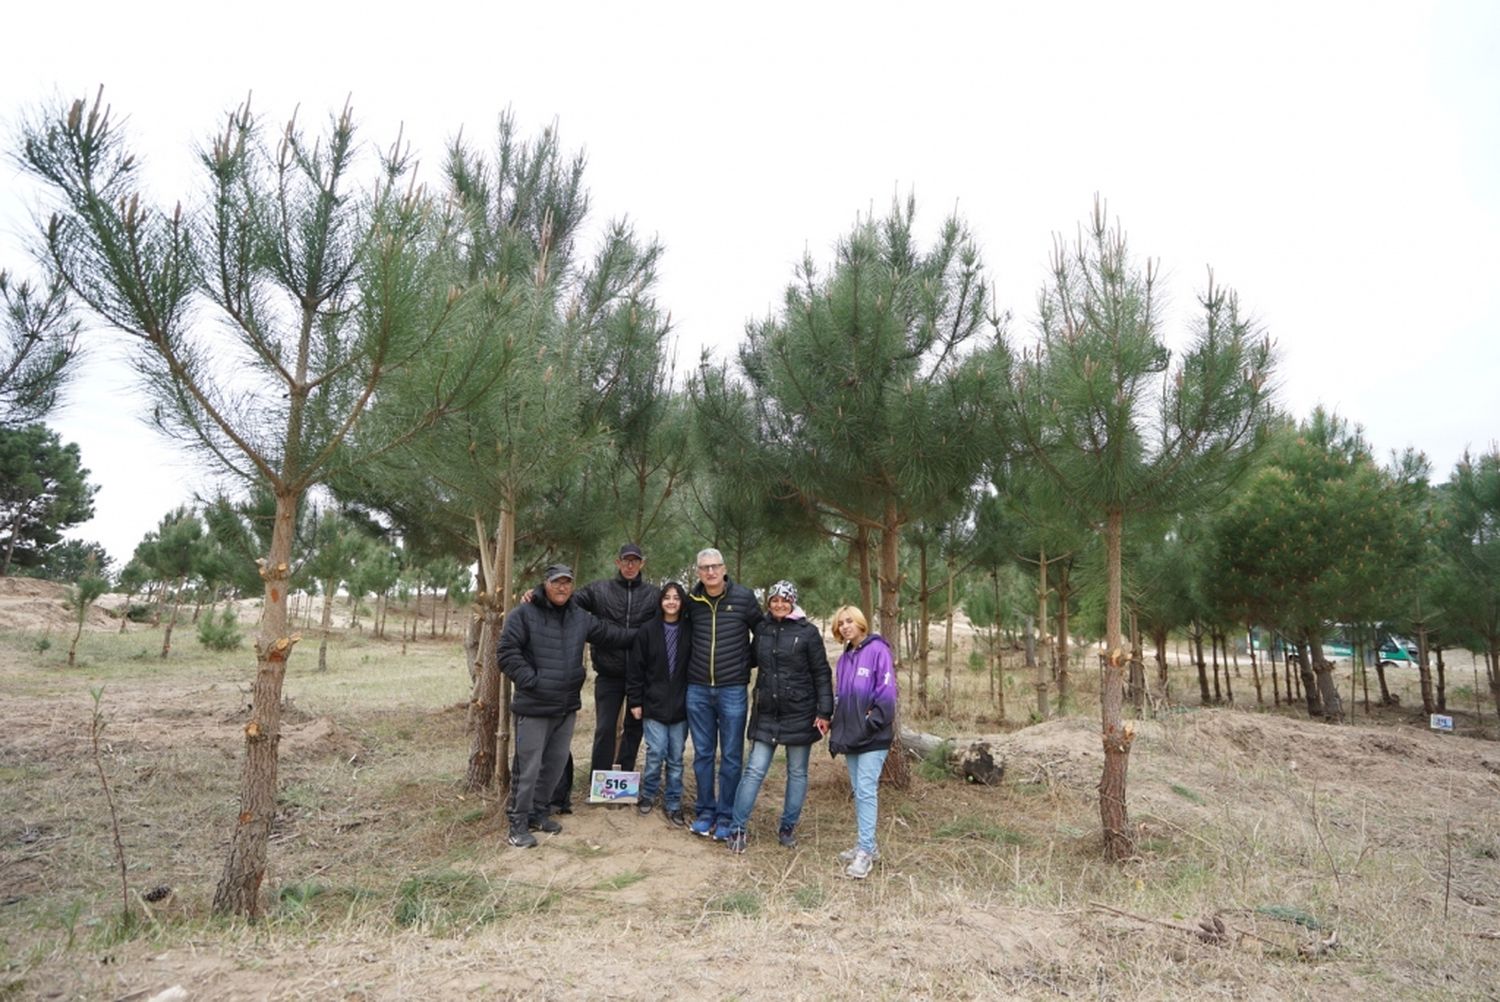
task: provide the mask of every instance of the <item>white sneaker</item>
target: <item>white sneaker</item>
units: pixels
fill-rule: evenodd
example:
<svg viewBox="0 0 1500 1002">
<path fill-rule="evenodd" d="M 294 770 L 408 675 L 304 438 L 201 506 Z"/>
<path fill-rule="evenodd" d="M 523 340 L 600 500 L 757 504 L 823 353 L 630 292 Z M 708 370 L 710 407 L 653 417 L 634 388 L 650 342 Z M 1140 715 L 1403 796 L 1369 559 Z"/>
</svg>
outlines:
<svg viewBox="0 0 1500 1002">
<path fill-rule="evenodd" d="M 867 877 L 873 865 L 874 855 L 858 849 L 845 871 L 846 876 L 855 879 L 863 879 Z"/>
<path fill-rule="evenodd" d="M 852 863 L 858 852 L 857 847 L 842 851 L 838 854 L 837 858 L 841 863 L 846 864 Z M 880 860 L 880 852 L 877 847 L 870 855 L 872 860 Z"/>
</svg>

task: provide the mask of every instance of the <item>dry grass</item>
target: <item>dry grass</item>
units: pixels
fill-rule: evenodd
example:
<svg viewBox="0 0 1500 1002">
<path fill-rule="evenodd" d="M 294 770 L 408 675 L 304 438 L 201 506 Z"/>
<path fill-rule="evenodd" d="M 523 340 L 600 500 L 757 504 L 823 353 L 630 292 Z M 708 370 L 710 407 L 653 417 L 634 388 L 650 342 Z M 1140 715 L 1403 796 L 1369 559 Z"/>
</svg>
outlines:
<svg viewBox="0 0 1500 1002">
<path fill-rule="evenodd" d="M 237 795 L 240 719 L 250 655 L 204 653 L 182 628 L 172 659 L 161 663 L 154 631 L 86 634 L 84 667 L 68 672 L 56 650 L 39 657 L 25 631 L 0 635 L 0 981 L 0 997 L 116 997 L 181 984 L 197 998 L 657 997 L 674 985 L 717 998 L 801 998 L 830 993 L 863 998 L 1494 998 L 1500 972 L 1492 933 L 1500 930 L 1500 749 L 1493 742 L 1429 734 L 1398 709 L 1340 728 L 1250 710 L 1192 709 L 1138 722 L 1129 793 L 1140 855 L 1121 867 L 1101 862 L 1095 787 L 1102 755 L 1092 716 L 1071 717 L 1004 733 L 1005 783 L 991 790 L 917 776 L 910 790 L 882 792 L 881 861 L 868 881 L 846 881 L 833 857 L 855 839 L 843 766 L 817 752 L 797 851 L 776 845 L 774 827 L 785 775 L 779 761 L 766 783 L 742 858 L 625 808 L 582 808 L 534 852 L 506 849 L 494 799 L 463 795 L 465 674 L 457 641 L 384 644 L 356 635 L 335 638 L 328 673 L 315 673 L 316 641 L 305 641 L 291 665 L 280 813 L 273 838 L 267 919 L 253 926 L 215 921 L 207 913 Z M 104 684 L 106 763 L 120 804 L 132 889 L 173 888 L 165 902 L 137 905 L 145 920 L 122 936 L 106 809 L 86 755 L 90 687 Z M 953 715 L 912 722 L 945 733 L 997 732 L 984 678 L 957 664 Z M 1214 946 L 1178 929 L 1217 915 L 1228 939 Z M 1096 707 L 1092 672 L 1078 671 L 1079 703 Z M 1030 706 L 1028 681 L 1012 676 L 1010 707 Z M 1310 959 L 1301 955 L 1337 930 L 1338 948 Z M 583 753 L 593 723 L 584 712 L 574 745 Z M 1197 692 L 1180 673 L 1177 692 Z"/>
</svg>

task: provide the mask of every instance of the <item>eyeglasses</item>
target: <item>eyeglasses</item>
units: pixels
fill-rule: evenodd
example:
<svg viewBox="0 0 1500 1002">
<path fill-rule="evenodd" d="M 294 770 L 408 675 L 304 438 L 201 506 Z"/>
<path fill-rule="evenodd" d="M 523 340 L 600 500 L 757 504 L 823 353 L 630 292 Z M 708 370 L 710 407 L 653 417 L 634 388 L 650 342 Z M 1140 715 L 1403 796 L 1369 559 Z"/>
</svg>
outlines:
<svg viewBox="0 0 1500 1002">
<path fill-rule="evenodd" d="M 722 570 L 726 566 L 722 563 L 715 563 L 713 564 L 701 564 L 697 566 L 698 571 L 703 572 L 710 572 Z"/>
<path fill-rule="evenodd" d="M 629 564 L 643 564 L 643 557 L 628 556 L 621 559 L 620 563 Z"/>
</svg>

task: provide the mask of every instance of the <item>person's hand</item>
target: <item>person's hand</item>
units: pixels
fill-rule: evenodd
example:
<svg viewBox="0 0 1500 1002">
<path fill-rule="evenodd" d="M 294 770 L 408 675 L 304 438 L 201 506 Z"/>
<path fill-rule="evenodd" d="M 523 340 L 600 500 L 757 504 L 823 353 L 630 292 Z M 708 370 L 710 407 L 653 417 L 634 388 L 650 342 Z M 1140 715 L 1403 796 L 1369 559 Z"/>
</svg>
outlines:
<svg viewBox="0 0 1500 1002">
<path fill-rule="evenodd" d="M 533 591 L 529 589 L 524 591 L 520 600 L 522 603 L 529 604 L 533 601 Z"/>
<path fill-rule="evenodd" d="M 817 717 L 815 720 L 815 727 L 821 735 L 826 736 L 830 728 L 830 723 L 829 719 L 822 717 Z"/>
<path fill-rule="evenodd" d="M 642 719 L 642 707 L 633 707 L 630 711 L 633 718 L 637 720 Z"/>
</svg>

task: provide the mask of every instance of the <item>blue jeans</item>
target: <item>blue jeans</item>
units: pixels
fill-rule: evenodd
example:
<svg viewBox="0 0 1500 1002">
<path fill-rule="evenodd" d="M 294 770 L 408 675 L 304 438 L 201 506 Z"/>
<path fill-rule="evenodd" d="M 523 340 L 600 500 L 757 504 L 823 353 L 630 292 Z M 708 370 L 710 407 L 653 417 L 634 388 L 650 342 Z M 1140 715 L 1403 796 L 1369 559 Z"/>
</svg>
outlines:
<svg viewBox="0 0 1500 1002">
<path fill-rule="evenodd" d="M 687 714 L 694 747 L 693 767 L 697 789 L 695 807 L 697 818 L 709 817 L 726 824 L 730 821 L 742 768 L 744 734 L 747 712 L 747 687 L 743 685 L 717 686 L 689 684 L 687 688 Z M 718 790 L 715 797 L 714 760 L 716 747 L 719 753 Z"/>
<path fill-rule="evenodd" d="M 878 788 L 879 780 L 889 749 L 878 749 L 856 754 L 846 754 L 845 758 L 855 798 L 858 833 L 857 849 L 872 853 L 877 849 L 875 840 L 878 804 Z"/>
<path fill-rule="evenodd" d="M 642 721 L 646 745 L 645 766 L 640 792 L 641 800 L 655 803 L 664 767 L 666 775 L 664 797 L 664 805 L 668 811 L 680 810 L 683 790 L 684 746 L 688 727 L 686 721 L 670 724 L 645 717 Z"/>
<path fill-rule="evenodd" d="M 750 754 L 744 769 L 735 799 L 731 830 L 745 830 L 757 796 L 773 760 L 777 744 L 758 740 L 752 742 Z M 808 768 L 811 745 L 786 745 L 787 779 L 780 828 L 793 828 L 798 823 L 808 785 Z"/>
</svg>

